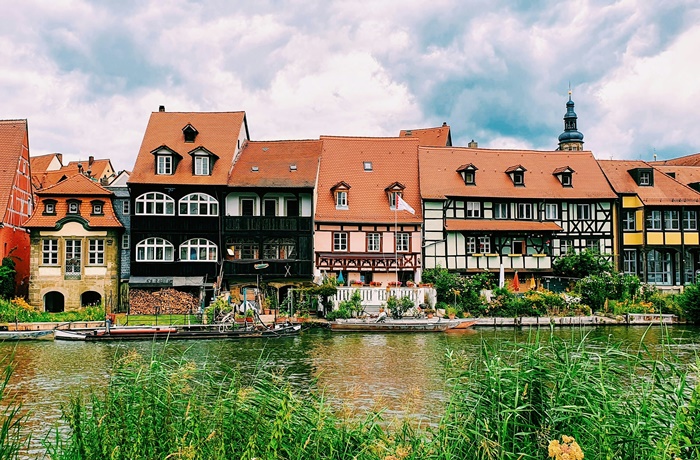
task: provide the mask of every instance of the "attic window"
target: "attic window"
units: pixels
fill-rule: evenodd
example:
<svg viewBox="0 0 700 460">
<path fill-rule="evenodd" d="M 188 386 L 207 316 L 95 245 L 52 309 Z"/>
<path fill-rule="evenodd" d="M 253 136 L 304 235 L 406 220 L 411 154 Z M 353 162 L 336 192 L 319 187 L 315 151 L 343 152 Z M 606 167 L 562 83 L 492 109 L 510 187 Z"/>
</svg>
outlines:
<svg viewBox="0 0 700 460">
<path fill-rule="evenodd" d="M 43 214 L 48 215 L 55 215 L 56 213 L 56 201 L 54 200 L 45 200 L 44 203 L 44 210 Z"/>
<path fill-rule="evenodd" d="M 372 162 L 366 161 L 362 163 L 364 164 L 363 165 L 364 171 L 373 171 L 373 166 Z"/>
<path fill-rule="evenodd" d="M 187 153 L 192 156 L 193 166 L 193 174 L 199 176 L 208 176 L 212 174 L 214 163 L 219 157 L 204 147 L 200 146 Z"/>
<path fill-rule="evenodd" d="M 80 201 L 76 200 L 68 200 L 67 205 L 68 203 L 68 214 L 79 214 L 80 205 Z"/>
<path fill-rule="evenodd" d="M 92 203 L 91 201 L 92 209 L 92 215 L 103 215 L 104 207 L 104 202 L 100 201 L 93 201 Z"/>
<path fill-rule="evenodd" d="M 348 192 L 351 186 L 345 182 L 341 181 L 335 185 L 331 189 L 331 193 L 333 194 L 336 207 L 336 209 L 341 210 L 345 210 L 349 209 Z"/>
<path fill-rule="evenodd" d="M 512 166 L 508 168 L 505 172 L 510 176 L 512 181 L 515 186 L 525 186 L 524 181 L 524 172 L 527 170 L 521 165 L 515 165 L 517 166 Z"/>
<path fill-rule="evenodd" d="M 172 175 L 173 171 L 172 163 L 173 165 L 173 159 L 172 155 L 157 155 L 157 175 Z"/>
<path fill-rule="evenodd" d="M 478 169 L 474 165 L 470 163 L 470 164 L 463 165 L 458 168 L 457 171 L 461 176 L 466 186 L 467 185 L 476 185 L 475 178 L 476 172 Z"/>
<path fill-rule="evenodd" d="M 635 181 L 638 186 L 648 186 L 650 187 L 654 185 L 653 168 L 635 168 L 628 171 Z"/>
<path fill-rule="evenodd" d="M 257 172 L 259 171 L 259 167 L 257 166 L 252 166 L 251 169 L 252 172 Z"/>
<path fill-rule="evenodd" d="M 396 210 L 397 200 L 397 196 L 402 197 L 405 187 L 404 185 L 398 182 L 394 182 L 385 189 L 388 199 L 391 210 Z"/>
<path fill-rule="evenodd" d="M 290 164 L 289 169 L 291 171 L 297 171 L 297 165 L 295 164 Z"/>
<path fill-rule="evenodd" d="M 553 171 L 553 175 L 555 175 L 560 182 L 563 187 L 572 187 L 572 175 L 575 171 L 568 166 L 558 168 Z"/>
<path fill-rule="evenodd" d="M 569 187 L 573 186 L 572 185 L 572 177 L 570 173 L 565 173 L 561 175 L 561 180 L 562 186 Z"/>
<path fill-rule="evenodd" d="M 648 186 L 652 185 L 651 172 L 649 171 L 641 171 L 639 175 L 639 185 L 642 186 Z"/>
<path fill-rule="evenodd" d="M 187 124 L 182 130 L 184 135 L 184 141 L 187 143 L 193 143 L 198 133 L 198 132 L 191 124 Z"/>
</svg>

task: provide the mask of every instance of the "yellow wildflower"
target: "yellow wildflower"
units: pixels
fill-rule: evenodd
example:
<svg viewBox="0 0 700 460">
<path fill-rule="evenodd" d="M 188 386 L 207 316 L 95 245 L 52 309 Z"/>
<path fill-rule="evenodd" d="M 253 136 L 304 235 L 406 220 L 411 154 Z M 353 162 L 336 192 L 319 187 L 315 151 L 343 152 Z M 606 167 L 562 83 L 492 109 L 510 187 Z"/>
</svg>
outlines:
<svg viewBox="0 0 700 460">
<path fill-rule="evenodd" d="M 557 440 L 551 440 L 548 447 L 548 457 L 557 460 L 583 460 L 584 454 L 580 447 L 573 437 L 564 435 L 562 437 L 561 443 Z"/>
</svg>

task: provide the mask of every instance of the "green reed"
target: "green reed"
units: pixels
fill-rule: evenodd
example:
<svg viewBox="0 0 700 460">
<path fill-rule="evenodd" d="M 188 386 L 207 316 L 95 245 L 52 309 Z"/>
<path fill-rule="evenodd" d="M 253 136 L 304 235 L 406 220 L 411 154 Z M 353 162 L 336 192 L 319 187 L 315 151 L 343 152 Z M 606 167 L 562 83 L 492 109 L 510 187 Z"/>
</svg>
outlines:
<svg viewBox="0 0 700 460">
<path fill-rule="evenodd" d="M 700 391 L 696 364 L 691 378 L 688 366 L 682 365 L 669 353 L 664 353 L 660 361 L 641 346 L 636 350 L 625 350 L 615 343 L 596 344 L 585 336 L 577 338 L 575 330 L 570 340 L 562 340 L 550 335 L 545 339 L 535 332 L 526 343 L 500 343 L 494 347 L 483 344 L 479 358 L 464 362 L 453 356 L 451 360 L 456 372 L 452 384 L 452 399 L 433 438 L 436 455 L 430 458 L 458 459 L 541 459 L 550 441 L 565 435 L 574 437 L 583 450 L 587 459 L 649 459 L 700 458 Z"/>
<path fill-rule="evenodd" d="M 697 366 L 682 365 L 668 352 L 653 357 L 645 348 L 623 349 L 619 344 L 596 342 L 573 331 L 570 340 L 534 334 L 524 343 L 483 344 L 478 359 L 448 354 L 450 401 L 439 423 L 428 430 L 406 423 L 395 426 L 384 423 L 376 412 L 350 419 L 325 401 L 321 392 L 303 391 L 290 385 L 282 373 L 259 372 L 249 377 L 232 370 L 211 369 L 202 364 L 143 357 L 132 350 L 118 360 L 108 387 L 72 397 L 63 412 L 71 432 L 66 438 L 59 437 L 49 449 L 51 459 L 369 459 L 391 460 L 414 459 L 546 459 L 548 442 L 572 435 L 583 450 L 586 459 L 700 459 L 700 390 Z"/>
<path fill-rule="evenodd" d="M 0 460 L 7 460 L 19 458 L 19 454 L 28 443 L 29 439 L 23 436 L 22 427 L 22 422 L 24 418 L 21 412 L 21 404 L 7 394 L 7 388 L 12 372 L 12 365 L 6 364 L 7 356 L 0 359 L 0 368 L 2 368 L 2 372 L 0 376 Z"/>
</svg>

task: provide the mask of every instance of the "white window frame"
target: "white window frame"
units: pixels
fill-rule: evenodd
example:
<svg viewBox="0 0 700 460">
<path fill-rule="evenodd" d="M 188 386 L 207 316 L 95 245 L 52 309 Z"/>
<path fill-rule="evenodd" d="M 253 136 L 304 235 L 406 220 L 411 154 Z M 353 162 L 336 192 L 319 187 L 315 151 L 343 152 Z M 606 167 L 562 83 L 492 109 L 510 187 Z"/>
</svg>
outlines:
<svg viewBox="0 0 700 460">
<path fill-rule="evenodd" d="M 465 203 L 465 213 L 466 217 L 471 218 L 481 218 L 481 203 L 474 201 L 469 201 Z"/>
<path fill-rule="evenodd" d="M 545 220 L 558 220 L 559 218 L 559 207 L 557 203 L 545 203 Z"/>
<path fill-rule="evenodd" d="M 371 233 L 367 233 L 367 252 L 381 252 L 381 234 L 376 232 Z"/>
<path fill-rule="evenodd" d="M 660 210 L 649 210 L 647 215 L 646 222 L 646 230 L 662 230 L 662 214 Z"/>
<path fill-rule="evenodd" d="M 92 204 L 92 214 L 95 215 L 102 215 L 103 213 L 103 204 L 101 203 L 96 203 Z"/>
<path fill-rule="evenodd" d="M 475 254 L 477 251 L 476 237 L 472 236 L 470 236 L 465 238 L 466 249 L 466 253 L 469 254 Z"/>
<path fill-rule="evenodd" d="M 639 185 L 642 186 L 647 186 L 651 185 L 651 172 L 647 171 L 641 171 L 639 175 Z"/>
<path fill-rule="evenodd" d="M 130 249 L 130 234 L 126 233 L 122 235 L 121 248 L 121 249 L 126 250 Z"/>
<path fill-rule="evenodd" d="M 179 215 L 200 216 L 218 216 L 219 212 L 219 202 L 213 197 L 204 193 L 192 193 L 185 196 L 179 200 Z"/>
<path fill-rule="evenodd" d="M 517 205 L 518 215 L 518 219 L 525 220 L 533 220 L 533 207 L 532 203 L 518 203 Z"/>
<path fill-rule="evenodd" d="M 82 240 L 76 239 L 66 239 L 64 242 L 64 265 L 65 275 L 80 275 L 82 271 Z M 77 259 L 77 261 L 73 263 L 70 262 L 75 259 Z M 69 268 L 74 269 L 69 271 Z"/>
<path fill-rule="evenodd" d="M 478 239 L 479 246 L 478 247 L 478 252 L 482 254 L 487 254 L 491 253 L 491 238 L 488 236 L 480 236 Z"/>
<path fill-rule="evenodd" d="M 216 244 L 209 240 L 202 238 L 193 238 L 182 243 L 179 248 L 179 261 L 196 262 L 217 262 L 218 248 Z"/>
<path fill-rule="evenodd" d="M 494 219 L 508 219 L 509 215 L 510 203 L 493 203 L 493 211 Z"/>
<path fill-rule="evenodd" d="M 68 213 L 71 214 L 78 214 L 79 212 L 80 205 L 78 202 L 72 201 L 68 203 Z"/>
<path fill-rule="evenodd" d="M 560 255 L 564 255 L 568 254 L 569 250 L 569 249 L 573 247 L 573 242 L 571 239 L 565 238 L 560 238 L 559 243 Z"/>
<path fill-rule="evenodd" d="M 156 164 L 157 162 L 156 171 L 157 175 L 173 175 L 173 155 L 169 154 L 165 155 L 161 154 L 156 156 Z"/>
<path fill-rule="evenodd" d="M 410 234 L 405 232 L 400 232 L 396 234 L 396 252 L 410 252 Z"/>
<path fill-rule="evenodd" d="M 146 192 L 135 199 L 136 215 L 175 215 L 175 200 L 169 196 L 161 192 Z"/>
<path fill-rule="evenodd" d="M 207 176 L 211 175 L 211 169 L 210 165 L 211 163 L 209 155 L 194 155 L 194 174 L 200 176 Z"/>
<path fill-rule="evenodd" d="M 140 241 L 136 246 L 136 262 L 174 262 L 174 246 L 169 241 L 162 238 L 152 237 Z"/>
<path fill-rule="evenodd" d="M 42 242 L 42 265 L 58 265 L 58 239 L 43 239 Z"/>
<path fill-rule="evenodd" d="M 44 212 L 47 214 L 55 214 L 56 212 L 56 204 L 52 202 L 53 203 L 45 203 L 45 207 Z"/>
<path fill-rule="evenodd" d="M 105 265 L 105 239 L 88 239 L 88 265 Z"/>
<path fill-rule="evenodd" d="M 664 210 L 663 215 L 663 222 L 664 230 L 680 230 L 680 214 L 678 210 Z"/>
<path fill-rule="evenodd" d="M 124 199 L 126 200 L 122 200 L 122 213 L 125 215 L 129 215 L 130 213 L 130 203 L 129 199 Z"/>
<path fill-rule="evenodd" d="M 692 231 L 697 230 L 697 212 L 694 210 L 683 210 L 683 229 Z"/>
<path fill-rule="evenodd" d="M 636 231 L 636 210 L 623 210 L 623 231 Z"/>
<path fill-rule="evenodd" d="M 344 190 L 340 190 L 335 192 L 336 209 L 348 209 L 348 192 Z"/>
<path fill-rule="evenodd" d="M 637 275 L 637 249 L 624 249 L 623 254 L 623 273 Z"/>
<path fill-rule="evenodd" d="M 333 235 L 333 250 L 337 252 L 348 252 L 348 232 L 334 232 Z"/>
<path fill-rule="evenodd" d="M 576 203 L 576 212 L 577 220 L 581 221 L 583 220 L 588 221 L 592 219 L 591 204 L 587 203 Z"/>
</svg>

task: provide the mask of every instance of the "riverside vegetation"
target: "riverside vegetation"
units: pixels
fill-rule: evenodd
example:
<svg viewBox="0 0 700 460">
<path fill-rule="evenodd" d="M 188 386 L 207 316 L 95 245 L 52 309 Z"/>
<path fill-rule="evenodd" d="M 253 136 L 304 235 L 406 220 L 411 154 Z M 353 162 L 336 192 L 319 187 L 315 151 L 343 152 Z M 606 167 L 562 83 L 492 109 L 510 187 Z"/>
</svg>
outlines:
<svg viewBox="0 0 700 460">
<path fill-rule="evenodd" d="M 197 363 L 142 355 L 132 350 L 123 350 L 112 371 L 108 385 L 71 395 L 65 402 L 63 418 L 69 429 L 58 429 L 44 441 L 49 459 L 348 459 L 387 460 L 414 459 L 578 459 L 619 459 L 623 460 L 700 459 L 700 385 L 697 380 L 700 362 L 680 363 L 672 353 L 672 342 L 652 353 L 641 344 L 636 350 L 589 339 L 582 330 L 573 329 L 566 340 L 534 331 L 524 343 L 501 343 L 491 346 L 484 344 L 477 359 L 447 352 L 444 364 L 448 381 L 448 399 L 438 423 L 427 426 L 414 421 L 382 420 L 382 411 L 348 413 L 324 398 L 323 390 L 293 387 L 282 372 L 257 371 L 253 376 Z M 0 459 L 16 459 L 23 450 L 29 434 L 22 431 L 20 408 L 11 398 L 3 403 Z"/>
</svg>

